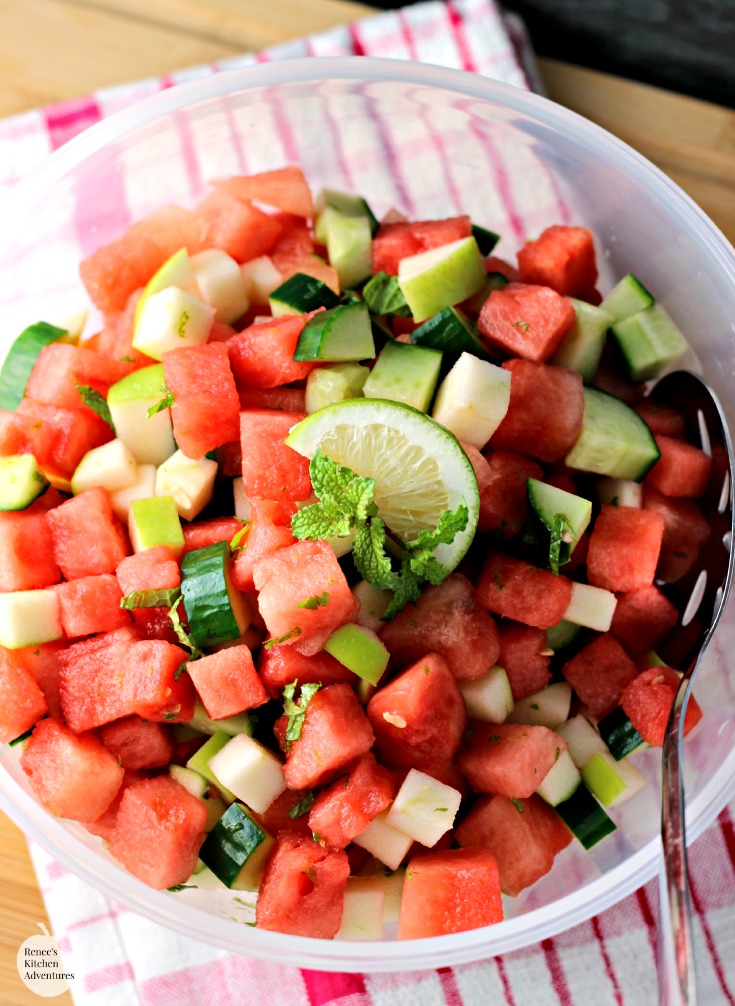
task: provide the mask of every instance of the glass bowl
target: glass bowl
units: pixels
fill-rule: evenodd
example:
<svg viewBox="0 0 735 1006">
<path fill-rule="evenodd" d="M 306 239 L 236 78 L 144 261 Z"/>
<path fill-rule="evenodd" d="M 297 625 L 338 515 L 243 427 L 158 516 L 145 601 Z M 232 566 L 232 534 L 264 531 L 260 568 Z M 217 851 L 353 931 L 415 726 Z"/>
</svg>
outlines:
<svg viewBox="0 0 735 1006">
<path fill-rule="evenodd" d="M 554 223 L 582 223 L 596 233 L 603 292 L 621 275 L 633 270 L 658 297 L 687 336 L 735 426 L 735 398 L 728 393 L 735 373 L 735 252 L 711 222 L 677 186 L 631 149 L 580 117 L 540 97 L 470 74 L 400 61 L 352 58 L 291 61 L 220 74 L 166 91 L 104 121 L 70 142 L 21 182 L 4 204 L 0 248 L 0 318 L 5 346 L 23 326 L 41 318 L 54 322 L 87 302 L 76 271 L 79 260 L 151 210 L 171 201 L 193 206 L 213 178 L 274 168 L 290 162 L 301 163 L 314 190 L 327 186 L 364 194 L 379 217 L 393 206 L 417 218 L 438 218 L 462 212 L 504 236 L 496 252 L 511 258 L 522 242 Z M 652 784 L 613 814 L 618 831 L 587 854 L 576 842 L 561 854 L 551 872 L 516 899 L 506 899 L 507 919 L 493 927 L 425 940 L 369 942 L 320 941 L 258 930 L 232 919 L 232 906 L 213 891 L 156 892 L 127 874 L 82 827 L 52 818 L 30 796 L 14 748 L 0 748 L 0 806 L 26 833 L 85 880 L 142 915 L 189 936 L 235 952 L 311 968 L 371 972 L 423 968 L 467 962 L 533 944 L 581 922 L 626 896 L 654 875 L 659 863 L 658 751 L 645 752 L 636 759 Z M 735 609 L 731 600 L 699 677 L 698 697 L 706 717 L 686 746 L 689 839 L 707 827 L 735 791 L 735 685 L 729 681 L 728 654 L 735 652 Z"/>
</svg>

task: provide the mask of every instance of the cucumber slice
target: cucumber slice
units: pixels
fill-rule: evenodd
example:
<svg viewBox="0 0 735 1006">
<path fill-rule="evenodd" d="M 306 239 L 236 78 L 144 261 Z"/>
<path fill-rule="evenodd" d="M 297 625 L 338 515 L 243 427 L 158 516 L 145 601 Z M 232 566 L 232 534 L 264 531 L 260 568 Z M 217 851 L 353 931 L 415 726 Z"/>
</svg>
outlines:
<svg viewBox="0 0 735 1006">
<path fill-rule="evenodd" d="M 287 314 L 302 314 L 316 310 L 322 307 L 329 309 L 336 307 L 340 304 L 339 296 L 324 282 L 314 277 L 297 272 L 272 291 L 268 298 L 272 314 L 276 316 Z"/>
<path fill-rule="evenodd" d="M 0 645 L 8 649 L 15 649 L 32 645 L 38 645 L 61 638 L 64 634 L 59 619 L 59 602 L 57 593 L 53 588 L 0 593 Z"/>
<path fill-rule="evenodd" d="M 601 720 L 598 725 L 601 737 L 606 744 L 614 758 L 619 761 L 644 745 L 643 739 L 621 707 L 618 707 Z"/>
<path fill-rule="evenodd" d="M 389 341 L 383 348 L 363 388 L 364 398 L 384 399 L 404 403 L 426 413 L 432 401 L 438 380 L 442 361 L 442 354 L 436 350 Z"/>
<path fill-rule="evenodd" d="M 310 319 L 300 333 L 294 354 L 294 360 L 299 361 L 319 360 L 329 362 L 356 361 L 373 358 L 375 354 L 375 347 L 367 304 L 359 301 L 340 305 L 329 310 L 320 312 Z"/>
<path fill-rule="evenodd" d="M 500 239 L 500 235 L 476 224 L 472 224 L 471 229 L 471 234 L 475 239 L 481 254 L 486 257 L 491 254 Z"/>
<path fill-rule="evenodd" d="M 177 560 L 181 557 L 184 547 L 184 538 L 179 516 L 173 499 L 168 496 L 158 496 L 148 498 L 131 500 L 129 508 L 129 531 L 134 553 L 163 545 L 170 548 Z"/>
<path fill-rule="evenodd" d="M 426 321 L 411 334 L 411 339 L 414 344 L 456 354 L 466 352 L 486 361 L 490 359 L 487 349 L 477 334 L 476 328 L 460 310 L 454 307 L 447 307 Z"/>
<path fill-rule="evenodd" d="M 330 207 L 344 216 L 351 217 L 367 217 L 372 235 L 376 234 L 379 227 L 379 223 L 366 200 L 361 196 L 357 196 L 330 189 L 323 189 L 318 195 L 315 201 L 315 209 L 317 216 L 315 235 L 318 241 L 324 244 L 325 240 L 319 226 L 321 216 L 326 208 Z"/>
<path fill-rule="evenodd" d="M 323 649 L 359 677 L 375 685 L 379 682 L 389 662 L 390 654 L 375 632 L 361 625 L 348 623 L 331 635 L 325 643 Z"/>
<path fill-rule="evenodd" d="M 592 510 L 592 501 L 530 477 L 526 481 L 529 500 L 533 513 L 546 532 L 541 536 L 546 556 L 553 569 L 569 560 L 578 541 L 590 523 Z"/>
<path fill-rule="evenodd" d="M 618 321 L 637 313 L 654 304 L 655 300 L 653 296 L 633 274 L 628 274 L 621 279 L 600 304 L 600 308 L 613 316 L 614 321 Z"/>
<path fill-rule="evenodd" d="M 558 681 L 551 684 L 538 692 L 517 701 L 511 713 L 508 717 L 508 722 L 520 723 L 545 726 L 555 731 L 567 720 L 571 704 L 572 688 L 566 681 Z"/>
<path fill-rule="evenodd" d="M 482 677 L 472 680 L 458 682 L 469 717 L 493 723 L 505 722 L 514 709 L 514 701 L 508 677 L 504 668 L 496 664 Z"/>
<path fill-rule="evenodd" d="M 181 561 L 181 588 L 192 637 L 198 647 L 203 648 L 242 637 L 249 625 L 249 615 L 246 603 L 241 594 L 232 585 L 230 576 L 231 558 L 229 543 L 224 540 L 205 547 L 188 552 Z"/>
<path fill-rule="evenodd" d="M 612 325 L 611 331 L 625 361 L 632 381 L 643 381 L 655 378 L 685 353 L 689 347 L 685 337 L 659 304 L 653 304 L 642 311 L 621 320 Z"/>
<path fill-rule="evenodd" d="M 370 374 L 369 368 L 357 363 L 349 362 L 323 366 L 311 371 L 307 378 L 305 393 L 305 406 L 308 414 L 331 404 L 362 396 L 364 385 Z"/>
<path fill-rule="evenodd" d="M 547 646 L 555 653 L 562 650 L 569 645 L 576 637 L 580 630 L 580 626 L 563 619 L 555 625 L 550 627 L 546 632 Z"/>
<path fill-rule="evenodd" d="M 483 260 L 474 237 L 470 236 L 421 253 L 403 258 L 399 263 L 399 283 L 410 309 L 414 322 L 422 322 L 445 307 L 456 304 L 474 295 L 484 286 L 486 274 Z"/>
<path fill-rule="evenodd" d="M 536 793 L 550 805 L 555 807 L 573 796 L 581 782 L 581 775 L 578 768 L 574 763 L 568 751 L 562 751 L 554 765 L 537 788 Z"/>
<path fill-rule="evenodd" d="M 502 421 L 507 412 L 510 401 L 511 376 L 508 371 L 476 356 L 463 352 L 440 385 L 431 416 L 451 432 L 461 441 L 479 449 L 483 448 Z"/>
<path fill-rule="evenodd" d="M 190 793 L 199 799 L 204 800 L 206 792 L 208 788 L 208 781 L 199 773 L 190 768 L 176 764 L 169 764 L 169 775 Z"/>
<path fill-rule="evenodd" d="M 617 602 L 615 594 L 602 588 L 578 582 L 573 582 L 571 599 L 568 607 L 564 614 L 564 620 L 602 633 L 609 631 Z"/>
<path fill-rule="evenodd" d="M 570 797 L 556 805 L 555 810 L 587 851 L 616 829 L 616 825 L 590 793 L 585 786 L 580 785 Z"/>
<path fill-rule="evenodd" d="M 582 431 L 564 460 L 568 467 L 611 477 L 632 480 L 640 482 L 659 459 L 660 453 L 650 429 L 637 413 L 623 402 L 613 396 L 594 388 L 584 388 L 584 411 Z"/>
<path fill-rule="evenodd" d="M 26 328 L 15 340 L 10 347 L 0 369 L 0 409 L 16 410 L 25 393 L 25 389 L 33 367 L 42 349 L 51 343 L 59 340 L 66 334 L 65 330 L 41 321 Z"/>
<path fill-rule="evenodd" d="M 578 768 L 583 769 L 595 753 L 607 753 L 607 747 L 600 735 L 586 718 L 579 713 L 559 726 L 555 731 L 567 741 L 569 754 Z"/>
<path fill-rule="evenodd" d="M 210 759 L 220 752 L 231 739 L 230 735 L 223 731 L 218 731 L 207 740 L 187 761 L 186 767 L 196 772 L 217 788 L 228 803 L 235 802 L 235 796 L 215 775 L 210 766 Z"/>
<path fill-rule="evenodd" d="M 187 725 L 193 729 L 202 733 L 212 735 L 222 732 L 232 736 L 242 733 L 252 736 L 253 724 L 247 711 L 236 715 L 215 721 L 208 716 L 201 703 L 197 701 L 195 707 L 194 715 Z"/>
<path fill-rule="evenodd" d="M 552 359 L 551 363 L 579 372 L 585 382 L 589 382 L 598 368 L 608 330 L 615 320 L 610 312 L 582 301 L 570 297 L 569 299 L 575 309 L 576 316 L 574 325 L 565 337 L 559 349 Z"/>
<path fill-rule="evenodd" d="M 39 468 L 35 458 L 32 454 L 21 454 L 0 458 L 0 511 L 17 511 L 25 509 L 48 488 L 49 482 Z"/>
<path fill-rule="evenodd" d="M 581 771 L 584 783 L 593 795 L 606 807 L 616 806 L 626 801 L 646 786 L 646 779 L 631 763 L 624 761 L 616 761 L 608 751 L 595 753 Z"/>
<path fill-rule="evenodd" d="M 233 803 L 214 826 L 200 848 L 200 858 L 217 878 L 230 889 L 253 891 L 257 890 L 266 860 L 275 842 L 264 828 L 257 823 L 246 807 L 238 803 Z"/>
</svg>

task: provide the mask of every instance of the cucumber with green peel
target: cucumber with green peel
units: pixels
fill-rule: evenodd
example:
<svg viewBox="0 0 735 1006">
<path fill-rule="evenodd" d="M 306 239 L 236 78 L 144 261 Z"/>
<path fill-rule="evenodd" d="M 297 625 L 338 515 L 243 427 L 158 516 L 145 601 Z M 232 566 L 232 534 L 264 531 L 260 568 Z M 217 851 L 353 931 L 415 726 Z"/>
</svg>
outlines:
<svg viewBox="0 0 735 1006">
<path fill-rule="evenodd" d="M 400 402 L 426 413 L 433 399 L 442 363 L 442 353 L 436 350 L 390 341 L 383 347 L 363 388 L 364 397 Z"/>
<path fill-rule="evenodd" d="M 131 500 L 129 508 L 129 530 L 133 551 L 137 553 L 146 549 L 164 545 L 171 549 L 177 562 L 184 550 L 184 538 L 179 515 L 173 499 L 169 496 L 153 496 L 153 497 Z"/>
<path fill-rule="evenodd" d="M 584 409 L 582 429 L 578 438 L 563 460 L 568 467 L 597 474 L 640 482 L 659 459 L 660 453 L 650 429 L 637 413 L 618 398 L 597 389 L 585 387 L 584 392 Z"/>
<path fill-rule="evenodd" d="M 364 386 L 370 374 L 369 368 L 355 362 L 348 362 L 322 366 L 312 371 L 307 377 L 305 393 L 305 407 L 307 413 L 312 413 L 328 405 L 362 396 Z"/>
<path fill-rule="evenodd" d="M 601 736 L 615 759 L 619 761 L 634 751 L 642 748 L 645 744 L 644 740 L 622 708 L 618 707 L 598 722 L 598 728 Z"/>
<path fill-rule="evenodd" d="M 232 890 L 257 891 L 265 862 L 275 842 L 272 837 L 257 821 L 242 803 L 232 803 L 212 829 L 200 849 L 200 858 L 216 877 Z"/>
<path fill-rule="evenodd" d="M 623 277 L 601 302 L 600 308 L 612 315 L 614 321 L 619 321 L 649 307 L 655 303 L 655 298 L 635 276 L 630 273 Z"/>
<path fill-rule="evenodd" d="M 486 257 L 491 254 L 500 239 L 500 235 L 481 226 L 476 224 L 472 224 L 471 229 L 471 234 L 475 239 L 481 254 Z"/>
<path fill-rule="evenodd" d="M 357 301 L 345 304 L 317 313 L 306 323 L 299 336 L 293 358 L 297 361 L 352 362 L 369 359 L 375 357 L 375 348 L 369 312 L 366 303 Z"/>
<path fill-rule="evenodd" d="M 172 763 L 169 766 L 169 773 L 171 777 L 181 785 L 190 793 L 199 799 L 203 800 L 209 786 L 208 780 L 198 772 L 188 767 Z"/>
<path fill-rule="evenodd" d="M 616 829 L 616 825 L 584 785 L 579 785 L 572 795 L 555 806 L 556 811 L 575 836 L 587 851 Z"/>
<path fill-rule="evenodd" d="M 288 314 L 304 314 L 321 308 L 330 309 L 339 305 L 341 299 L 326 283 L 312 276 L 297 272 L 272 291 L 268 298 L 273 317 Z"/>
<path fill-rule="evenodd" d="M 458 355 L 464 352 L 469 353 L 484 360 L 489 360 L 490 357 L 484 344 L 477 334 L 476 326 L 457 308 L 451 306 L 443 309 L 425 322 L 411 333 L 412 344 L 423 346 Z"/>
<path fill-rule="evenodd" d="M 531 512 L 546 533 L 539 536 L 547 560 L 554 571 L 558 571 L 558 566 L 569 560 L 578 541 L 590 523 L 592 511 L 592 502 L 580 496 L 530 477 L 526 481 Z"/>
<path fill-rule="evenodd" d="M 34 365 L 44 347 L 63 338 L 66 334 L 65 330 L 45 322 L 40 321 L 23 330 L 10 347 L 0 369 L 0 408 L 13 411 L 17 408 L 24 396 L 27 383 Z"/>
<path fill-rule="evenodd" d="M 34 456 L 31 454 L 9 455 L 0 459 L 0 511 L 17 511 L 24 510 L 48 488 L 50 483 L 39 467 Z"/>
<path fill-rule="evenodd" d="M 221 541 L 208 546 L 188 552 L 181 561 L 181 589 L 191 634 L 197 647 L 203 648 L 240 638 L 249 626 L 249 615 L 246 602 L 231 582 L 231 556 L 229 542 Z"/>
<path fill-rule="evenodd" d="M 598 368 L 608 330 L 614 321 L 614 316 L 604 309 L 570 297 L 568 299 L 575 309 L 575 321 L 550 363 L 579 372 L 585 382 L 590 382 Z"/>
<path fill-rule="evenodd" d="M 575 639 L 579 632 L 581 627 L 562 618 L 558 623 L 546 630 L 547 647 L 555 653 L 562 650 L 569 645 Z"/>
<path fill-rule="evenodd" d="M 661 375 L 664 370 L 683 356 L 689 347 L 685 337 L 659 304 L 653 304 L 640 312 L 616 322 L 611 326 L 611 333 L 626 363 L 630 379 L 635 382 L 649 380 Z"/>
<path fill-rule="evenodd" d="M 223 731 L 217 731 L 187 760 L 186 767 L 202 776 L 206 780 L 216 786 L 227 803 L 234 803 L 236 796 L 219 780 L 210 767 L 210 760 L 220 752 L 231 739 L 230 735 Z"/>
</svg>

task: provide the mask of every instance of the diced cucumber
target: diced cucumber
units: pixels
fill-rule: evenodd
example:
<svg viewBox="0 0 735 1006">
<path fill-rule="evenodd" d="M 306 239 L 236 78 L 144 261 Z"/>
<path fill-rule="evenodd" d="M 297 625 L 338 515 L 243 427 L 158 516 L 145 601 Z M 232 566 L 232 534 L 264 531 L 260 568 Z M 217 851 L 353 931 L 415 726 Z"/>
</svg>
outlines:
<svg viewBox="0 0 735 1006">
<path fill-rule="evenodd" d="M 567 741 L 569 754 L 579 769 L 583 769 L 594 754 L 607 752 L 606 744 L 599 734 L 588 720 L 579 713 L 559 726 L 555 731 Z"/>
<path fill-rule="evenodd" d="M 521 723 L 545 726 L 554 731 L 568 719 L 571 702 L 572 688 L 565 680 L 550 684 L 545 688 L 525 698 L 516 701 L 514 708 L 508 718 L 509 722 Z"/>
<path fill-rule="evenodd" d="M 223 731 L 219 731 L 210 737 L 187 761 L 186 767 L 201 775 L 209 782 L 216 786 L 228 803 L 235 802 L 235 796 L 215 775 L 210 766 L 210 759 L 220 752 L 231 739 L 230 735 Z"/>
<path fill-rule="evenodd" d="M 170 287 L 151 295 L 144 303 L 134 331 L 132 346 L 152 358 L 160 361 L 165 352 L 186 346 L 199 345 L 206 342 L 214 319 L 215 309 L 200 299 L 177 287 Z"/>
<path fill-rule="evenodd" d="M 603 477 L 596 481 L 597 496 L 600 502 L 619 506 L 642 507 L 642 488 L 640 484 L 631 480 Z"/>
<path fill-rule="evenodd" d="M 614 593 L 601 588 L 578 582 L 573 582 L 571 599 L 568 607 L 564 614 L 564 620 L 601 632 L 607 632 L 610 628 L 617 603 L 617 599 Z"/>
<path fill-rule="evenodd" d="M 433 847 L 445 833 L 451 829 L 461 801 L 461 795 L 459 791 L 416 769 L 411 769 L 408 773 L 388 811 L 386 824 L 405 833 L 428 848 Z"/>
<path fill-rule="evenodd" d="M 563 751 L 551 769 L 537 788 L 536 793 L 549 804 L 554 807 L 570 798 L 581 784 L 581 773 L 573 761 L 568 751 Z"/>
<path fill-rule="evenodd" d="M 235 736 L 241 733 L 252 735 L 253 727 L 251 719 L 247 711 L 236 715 L 215 721 L 209 717 L 201 703 L 197 700 L 194 714 L 188 725 L 201 733 L 212 735 L 218 732 L 223 732 L 231 736 Z"/>
<path fill-rule="evenodd" d="M 327 362 L 342 362 L 372 359 L 375 355 L 375 348 L 368 308 L 362 301 L 340 305 L 327 311 L 317 313 L 309 320 L 300 333 L 294 354 L 294 361 L 320 360 Z"/>
<path fill-rule="evenodd" d="M 654 304 L 654 298 L 638 279 L 631 273 L 623 277 L 603 300 L 600 306 L 601 309 L 611 314 L 614 321 L 618 321 L 637 313 Z"/>
<path fill-rule="evenodd" d="M 215 309 L 215 318 L 223 323 L 232 324 L 248 311 L 249 303 L 244 280 L 238 263 L 221 248 L 208 248 L 192 256 L 190 260 L 197 285 L 204 301 Z"/>
<path fill-rule="evenodd" d="M 103 486 L 110 494 L 129 487 L 137 481 L 138 465 L 132 453 L 118 437 L 107 443 L 88 451 L 78 465 L 71 478 L 71 487 L 74 495 L 97 486 Z"/>
<path fill-rule="evenodd" d="M 176 451 L 169 408 L 164 409 L 148 417 L 148 411 L 165 397 L 165 378 L 162 364 L 155 364 L 132 372 L 111 386 L 108 392 L 107 401 L 117 437 L 124 443 L 139 463 L 159 465 Z"/>
<path fill-rule="evenodd" d="M 685 337 L 659 304 L 653 304 L 642 311 L 616 322 L 611 326 L 611 332 L 625 360 L 631 381 L 639 381 L 649 380 L 658 376 L 669 366 L 682 357 L 689 347 Z"/>
<path fill-rule="evenodd" d="M 200 848 L 200 858 L 218 879 L 232 890 L 257 891 L 265 863 L 274 843 L 272 836 L 256 821 L 246 807 L 238 803 L 232 803 L 214 826 Z"/>
<path fill-rule="evenodd" d="M 410 835 L 391 826 L 386 822 L 389 811 L 385 810 L 375 817 L 364 831 L 353 840 L 355 844 L 365 849 L 392 870 L 397 870 L 413 844 L 414 840 Z"/>
<path fill-rule="evenodd" d="M 508 371 L 464 351 L 440 385 L 432 413 L 432 417 L 452 432 L 461 441 L 482 449 L 500 424 L 507 412 L 510 401 L 511 375 Z"/>
<path fill-rule="evenodd" d="M 61 638 L 64 634 L 59 618 L 59 602 L 57 593 L 53 588 L 0 593 L 0 645 L 9 649 L 14 649 L 32 645 L 38 645 Z"/>
<path fill-rule="evenodd" d="M 572 642 L 576 637 L 580 630 L 580 626 L 563 619 L 555 625 L 546 630 L 547 647 L 555 653 L 562 650 Z"/>
<path fill-rule="evenodd" d="M 283 277 L 269 256 L 263 255 L 242 264 L 241 269 L 245 291 L 250 301 L 251 305 L 264 306 L 268 305 L 271 293 L 283 283 Z"/>
<path fill-rule="evenodd" d="M 240 734 L 228 739 L 228 743 L 209 759 L 210 770 L 220 782 L 257 813 L 263 813 L 286 788 L 282 771 L 282 763 L 278 756 L 251 737 L 245 734 Z"/>
<path fill-rule="evenodd" d="M 351 589 L 358 603 L 358 624 L 376 632 L 386 624 L 382 621 L 382 617 L 393 597 L 391 591 L 381 590 L 365 580 L 362 580 Z"/>
<path fill-rule="evenodd" d="M 303 314 L 322 308 L 331 309 L 338 306 L 340 302 L 339 296 L 324 282 L 307 274 L 296 273 L 279 285 L 270 293 L 268 300 L 273 316 L 279 316 L 285 314 Z"/>
<path fill-rule="evenodd" d="M 385 316 L 392 315 L 406 317 L 411 313 L 400 287 L 397 276 L 390 275 L 381 271 L 372 276 L 362 289 L 362 296 L 372 314 L 379 316 Z"/>
<path fill-rule="evenodd" d="M 476 224 L 472 224 L 471 233 L 475 239 L 481 254 L 486 257 L 491 254 L 500 239 L 500 235 L 481 226 Z"/>
<path fill-rule="evenodd" d="M 445 307 L 454 305 L 470 297 L 484 286 L 486 273 L 483 260 L 475 238 L 471 236 L 400 260 L 398 273 L 399 283 L 410 309 L 414 322 L 422 322 Z"/>
<path fill-rule="evenodd" d="M 336 270 L 341 288 L 346 289 L 357 287 L 370 277 L 372 265 L 372 233 L 370 220 L 365 216 L 347 216 L 332 207 L 327 207 L 318 220 L 318 226 L 325 237 L 323 242 L 326 246 L 329 263 Z"/>
<path fill-rule="evenodd" d="M 24 510 L 48 488 L 49 482 L 38 466 L 35 457 L 31 454 L 9 455 L 0 459 L 0 511 L 15 511 Z"/>
<path fill-rule="evenodd" d="M 337 938 L 343 940 L 379 940 L 383 939 L 385 894 L 382 879 L 378 877 L 349 877 L 345 891 L 342 918 Z"/>
<path fill-rule="evenodd" d="M 592 510 L 591 501 L 562 489 L 529 477 L 526 481 L 531 510 L 545 530 L 542 540 L 545 556 L 552 566 L 568 562 L 578 541 L 590 523 Z"/>
<path fill-rule="evenodd" d="M 198 772 L 190 768 L 176 764 L 169 764 L 169 775 L 187 790 L 187 792 L 199 799 L 204 800 L 209 784 L 207 780 Z"/>
<path fill-rule="evenodd" d="M 208 546 L 188 552 L 181 561 L 181 589 L 191 634 L 197 646 L 203 648 L 240 638 L 249 626 L 249 614 L 246 601 L 231 583 L 231 559 L 229 543 L 224 540 Z"/>
<path fill-rule="evenodd" d="M 323 649 L 359 677 L 375 685 L 379 682 L 389 662 L 390 654 L 374 631 L 356 623 L 347 623 L 334 632 L 324 644 Z"/>
<path fill-rule="evenodd" d="M 484 360 L 489 360 L 489 355 L 484 344 L 478 336 L 476 328 L 459 309 L 451 306 L 443 309 L 423 323 L 411 333 L 411 339 L 414 344 L 456 354 L 467 352 Z"/>
<path fill-rule="evenodd" d="M 179 449 L 157 468 L 155 483 L 155 495 L 160 496 L 171 497 L 180 516 L 187 520 L 193 520 L 212 499 L 218 467 L 216 462 L 206 457 L 196 460 L 191 459 Z"/>
<path fill-rule="evenodd" d="M 151 464 L 138 464 L 136 479 L 132 484 L 111 494 L 111 500 L 113 508 L 118 517 L 128 524 L 130 507 L 133 501 L 153 497 L 155 493 L 156 466 Z"/>
<path fill-rule="evenodd" d="M 172 498 L 167 496 L 158 496 L 131 501 L 129 509 L 129 531 L 134 553 L 164 545 L 171 549 L 178 562 L 183 552 L 184 538 L 178 512 Z"/>
<path fill-rule="evenodd" d="M 606 813 L 585 786 L 580 785 L 568 799 L 556 805 L 555 810 L 587 851 L 616 829 L 616 825 Z"/>
<path fill-rule="evenodd" d="M 28 327 L 20 333 L 10 347 L 0 369 L 0 409 L 16 410 L 23 397 L 33 367 L 42 349 L 51 343 L 60 340 L 66 334 L 64 329 L 40 321 Z"/>
<path fill-rule="evenodd" d="M 571 297 L 569 299 L 575 309 L 576 316 L 574 325 L 565 337 L 559 349 L 551 361 L 554 365 L 565 367 L 579 372 L 585 382 L 589 382 L 597 370 L 608 330 L 614 319 L 612 313 Z"/>
<path fill-rule="evenodd" d="M 610 751 L 595 753 L 581 771 L 585 785 L 604 807 L 616 806 L 628 800 L 646 785 L 646 778 L 628 761 L 616 761 L 610 753 Z"/>
<path fill-rule="evenodd" d="M 372 236 L 378 231 L 379 223 L 368 203 L 363 197 L 345 193 L 330 189 L 323 189 L 317 196 L 315 202 L 315 209 L 317 216 L 317 220 L 315 236 L 320 243 L 325 244 L 324 236 L 319 232 L 319 219 L 326 207 L 330 207 L 347 217 L 358 217 L 363 216 L 368 219 Z"/>
<path fill-rule="evenodd" d="M 599 721 L 598 726 L 601 736 L 615 759 L 619 761 L 634 751 L 645 745 L 643 739 L 622 708 L 619 706 L 609 714 Z"/>
<path fill-rule="evenodd" d="M 312 413 L 327 405 L 362 396 L 364 385 L 370 373 L 370 369 L 358 363 L 338 363 L 321 367 L 311 371 L 307 378 L 305 393 L 305 405 L 307 413 Z"/>
<path fill-rule="evenodd" d="M 641 481 L 659 458 L 660 454 L 655 439 L 648 426 L 634 410 L 613 396 L 594 388 L 584 388 L 584 413 L 581 433 L 564 460 L 567 467 L 617 478 Z"/>
<path fill-rule="evenodd" d="M 396 342 L 388 342 L 381 351 L 363 388 L 363 393 L 366 398 L 386 399 L 410 405 L 423 412 L 427 412 L 433 398 L 441 368 L 442 354 L 438 351 Z"/>
<path fill-rule="evenodd" d="M 480 678 L 458 682 L 469 717 L 493 723 L 504 723 L 513 711 L 514 703 L 512 692 L 506 671 L 500 665 L 496 665 Z"/>
</svg>

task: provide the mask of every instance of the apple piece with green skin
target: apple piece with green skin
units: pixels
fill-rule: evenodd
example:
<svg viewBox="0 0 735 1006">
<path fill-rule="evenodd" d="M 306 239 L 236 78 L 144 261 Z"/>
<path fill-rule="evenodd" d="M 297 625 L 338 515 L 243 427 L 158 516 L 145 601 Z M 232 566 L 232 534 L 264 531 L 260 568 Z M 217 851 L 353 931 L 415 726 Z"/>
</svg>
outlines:
<svg viewBox="0 0 735 1006">
<path fill-rule="evenodd" d="M 250 304 L 245 287 L 245 282 L 238 263 L 222 249 L 210 248 L 193 255 L 190 261 L 202 299 L 215 308 L 215 318 L 223 323 L 232 324 L 248 311 Z"/>
<path fill-rule="evenodd" d="M 329 207 L 319 219 L 324 222 L 326 233 L 326 246 L 330 263 L 337 272 L 341 289 L 350 289 L 359 285 L 370 277 L 372 264 L 372 237 L 370 223 L 366 216 L 347 216 Z"/>
<path fill-rule="evenodd" d="M 151 464 L 139 464 L 135 481 L 130 485 L 110 494 L 113 509 L 117 516 L 127 524 L 129 517 L 130 504 L 135 500 L 145 499 L 155 495 L 156 466 Z"/>
<path fill-rule="evenodd" d="M 40 644 L 61 638 L 64 635 L 59 616 L 59 604 L 57 592 L 52 588 L 45 589 L 8 592 L 0 594 L 0 646 L 11 649 Z"/>
<path fill-rule="evenodd" d="M 246 734 L 240 734 L 230 739 L 209 761 L 209 766 L 216 779 L 256 813 L 263 813 L 286 788 L 282 770 L 282 762 L 274 753 Z"/>
<path fill-rule="evenodd" d="M 504 723 L 513 710 L 514 702 L 511 688 L 506 670 L 497 664 L 479 678 L 458 682 L 467 710 L 469 717 L 495 723 Z"/>
<path fill-rule="evenodd" d="M 386 669 L 390 656 L 389 652 L 374 631 L 361 625 L 348 623 L 331 635 L 324 645 L 324 650 L 359 677 L 373 684 L 377 684 Z M 319 603 L 320 599 L 316 598 L 314 603 Z"/>
<path fill-rule="evenodd" d="M 147 283 L 136 305 L 134 322 L 137 327 L 144 303 L 150 296 L 169 287 L 177 287 L 199 297 L 196 275 L 186 248 L 181 248 L 165 261 Z"/>
<path fill-rule="evenodd" d="M 416 769 L 411 769 L 407 775 L 387 813 L 386 824 L 405 833 L 428 848 L 432 848 L 446 832 L 452 828 L 461 800 L 461 795 L 459 791 Z"/>
<path fill-rule="evenodd" d="M 353 839 L 354 843 L 369 852 L 382 863 L 392 870 L 397 870 L 413 844 L 413 838 L 404 832 L 390 826 L 386 821 L 389 811 L 385 810 L 373 819 L 365 830 Z"/>
<path fill-rule="evenodd" d="M 646 779 L 633 765 L 625 761 L 616 761 L 610 752 L 596 752 L 582 769 L 582 777 L 586 786 L 604 807 L 612 807 L 628 800 L 646 785 Z"/>
<path fill-rule="evenodd" d="M 185 346 L 201 345 L 206 342 L 214 320 L 215 309 L 197 297 L 175 286 L 171 286 L 149 296 L 144 303 L 133 334 L 132 346 L 149 357 L 161 361 L 164 353 Z"/>
<path fill-rule="evenodd" d="M 94 487 L 102 486 L 111 494 L 131 486 L 138 478 L 138 465 L 132 453 L 118 437 L 86 453 L 72 475 L 71 482 L 72 493 L 76 495 Z"/>
<path fill-rule="evenodd" d="M 511 385 L 511 374 L 495 364 L 482 360 L 464 351 L 442 382 L 437 392 L 431 417 L 451 431 L 461 442 L 468 443 L 480 450 L 485 446 L 506 415 L 510 403 Z"/>
<path fill-rule="evenodd" d="M 169 496 L 157 496 L 149 498 L 131 501 L 129 513 L 129 533 L 134 552 L 139 552 L 148 549 L 164 545 L 170 548 L 176 560 L 180 561 L 184 548 L 184 538 L 179 516 L 173 499 Z"/>
<path fill-rule="evenodd" d="M 163 364 L 155 364 L 134 371 L 111 386 L 106 399 L 117 436 L 131 452 L 138 463 L 159 465 L 174 453 L 176 447 L 173 436 L 170 409 L 165 408 L 148 417 L 148 411 L 164 399 L 166 393 Z"/>
<path fill-rule="evenodd" d="M 155 495 L 172 498 L 180 516 L 187 520 L 193 520 L 212 498 L 218 467 L 216 462 L 206 457 L 193 461 L 179 449 L 159 466 L 156 473 L 155 488 Z"/>
<path fill-rule="evenodd" d="M 398 275 L 399 285 L 412 313 L 414 322 L 422 322 L 445 307 L 452 306 L 472 296 L 484 285 L 486 276 L 484 262 L 474 237 L 470 236 L 413 256 L 408 256 L 400 261 Z"/>
</svg>

